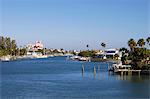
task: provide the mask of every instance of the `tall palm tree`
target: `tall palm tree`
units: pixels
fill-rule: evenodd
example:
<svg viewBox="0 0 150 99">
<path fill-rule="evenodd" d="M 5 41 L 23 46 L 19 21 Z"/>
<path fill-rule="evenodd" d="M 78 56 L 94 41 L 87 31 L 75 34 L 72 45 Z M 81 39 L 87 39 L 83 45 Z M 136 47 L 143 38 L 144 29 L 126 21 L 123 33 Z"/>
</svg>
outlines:
<svg viewBox="0 0 150 99">
<path fill-rule="evenodd" d="M 11 53 L 11 41 L 10 37 L 6 37 L 5 39 L 6 49 L 8 54 L 10 55 Z"/>
<path fill-rule="evenodd" d="M 150 38 L 149 36 L 146 40 L 150 47 Z"/>
<path fill-rule="evenodd" d="M 16 48 L 17 48 L 16 42 L 17 41 L 13 40 L 11 42 L 11 50 L 13 55 L 15 55 Z"/>
<path fill-rule="evenodd" d="M 135 40 L 131 38 L 128 42 L 128 46 L 130 47 L 131 51 L 134 51 L 134 49 L 136 46 L 137 45 Z"/>
<path fill-rule="evenodd" d="M 88 50 L 89 46 L 89 45 L 87 44 L 86 46 Z"/>
<path fill-rule="evenodd" d="M 106 46 L 107 45 L 103 42 L 102 41 L 101 45 L 104 49 Z M 103 49 L 104 54 L 103 58 L 107 57 L 106 56 L 105 50 Z"/>
<path fill-rule="evenodd" d="M 0 38 L 0 48 L 1 50 L 5 50 L 5 39 L 2 35 Z"/>
<path fill-rule="evenodd" d="M 101 45 L 101 46 L 105 48 L 106 46 L 106 44 L 102 42 Z"/>
<path fill-rule="evenodd" d="M 127 48 L 123 47 L 118 50 L 121 51 L 127 52 L 129 50 Z"/>
<path fill-rule="evenodd" d="M 143 48 L 145 44 L 145 40 L 142 38 L 138 40 L 137 44 L 141 47 Z"/>
</svg>

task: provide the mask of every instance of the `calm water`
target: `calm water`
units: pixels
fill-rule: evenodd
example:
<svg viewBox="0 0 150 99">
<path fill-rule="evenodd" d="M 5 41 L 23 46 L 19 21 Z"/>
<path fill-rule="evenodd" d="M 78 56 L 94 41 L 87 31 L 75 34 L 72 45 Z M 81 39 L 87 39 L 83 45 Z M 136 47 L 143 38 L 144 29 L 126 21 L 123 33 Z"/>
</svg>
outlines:
<svg viewBox="0 0 150 99">
<path fill-rule="evenodd" d="M 9 62 L 1 62 L 0 64 L 1 68 L 1 98 L 4 99 L 102 99 L 100 98 L 107 99 L 122 99 L 132 98 L 130 99 L 138 98 L 142 98 L 148 99 L 150 90 L 149 91 L 150 86 L 149 85 L 150 81 L 148 76 L 138 76 L 126 77 L 128 76 L 121 77 L 117 75 L 109 74 L 107 70 L 107 65 L 106 63 L 84 62 L 80 62 L 76 61 L 66 60 L 66 57 L 51 57 L 53 58 L 44 59 L 24 60 Z M 81 70 L 82 64 L 84 64 L 85 68 L 85 72 L 83 74 Z M 97 70 L 95 75 L 93 72 L 93 67 L 95 66 Z"/>
</svg>

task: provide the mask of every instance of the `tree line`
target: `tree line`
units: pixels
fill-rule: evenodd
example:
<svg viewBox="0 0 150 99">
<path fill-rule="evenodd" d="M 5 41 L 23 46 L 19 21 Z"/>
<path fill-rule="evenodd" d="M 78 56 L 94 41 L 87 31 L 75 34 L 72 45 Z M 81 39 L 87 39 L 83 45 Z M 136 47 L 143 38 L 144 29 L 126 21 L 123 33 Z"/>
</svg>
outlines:
<svg viewBox="0 0 150 99">
<path fill-rule="evenodd" d="M 9 55 L 14 56 L 21 55 L 25 55 L 27 51 L 26 48 L 19 48 L 18 49 L 17 44 L 15 40 L 10 38 L 11 37 L 6 37 L 0 36 L 0 56 L 4 56 Z"/>
<path fill-rule="evenodd" d="M 148 39 L 144 39 L 142 38 L 137 41 L 137 42 L 132 38 L 127 42 L 129 47 L 130 47 L 130 51 L 125 48 L 120 49 L 125 52 L 123 52 L 122 60 L 123 64 L 127 64 L 131 64 L 133 69 L 150 69 L 150 49 L 145 47 L 146 43 L 147 44 L 149 48 L 150 44 L 150 37 L 146 38 Z M 131 61 L 128 63 L 129 59 Z M 127 53 L 129 54 L 124 54 Z"/>
</svg>

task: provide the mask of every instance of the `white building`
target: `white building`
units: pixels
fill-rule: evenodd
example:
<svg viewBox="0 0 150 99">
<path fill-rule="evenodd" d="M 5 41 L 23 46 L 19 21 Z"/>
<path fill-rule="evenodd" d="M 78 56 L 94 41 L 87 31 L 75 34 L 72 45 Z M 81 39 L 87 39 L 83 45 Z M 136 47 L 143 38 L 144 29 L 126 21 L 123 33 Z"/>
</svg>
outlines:
<svg viewBox="0 0 150 99">
<path fill-rule="evenodd" d="M 119 50 L 117 49 L 106 49 L 105 52 L 106 55 L 114 55 L 119 53 Z"/>
<path fill-rule="evenodd" d="M 28 49 L 27 55 L 41 54 L 43 54 L 41 52 L 37 52 L 38 50 L 42 50 L 44 47 L 44 46 L 41 41 L 36 41 L 35 44 L 28 44 L 27 47 L 27 51 Z"/>
<path fill-rule="evenodd" d="M 35 44 L 28 44 L 27 47 L 28 51 L 36 51 L 40 50 L 44 48 L 44 46 L 41 41 L 36 41 Z"/>
<path fill-rule="evenodd" d="M 118 49 L 106 49 L 105 52 L 105 57 L 108 58 L 112 58 L 116 55 L 114 54 L 118 54 L 119 55 L 118 59 L 120 59 L 122 55 L 121 54 Z"/>
</svg>

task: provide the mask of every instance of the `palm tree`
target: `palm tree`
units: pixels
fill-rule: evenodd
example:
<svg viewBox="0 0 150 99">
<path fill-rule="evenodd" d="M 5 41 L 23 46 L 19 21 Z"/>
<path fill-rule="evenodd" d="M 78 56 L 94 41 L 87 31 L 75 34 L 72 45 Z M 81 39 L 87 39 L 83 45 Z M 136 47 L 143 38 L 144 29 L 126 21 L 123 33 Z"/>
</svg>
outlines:
<svg viewBox="0 0 150 99">
<path fill-rule="evenodd" d="M 0 48 L 1 50 L 5 50 L 5 39 L 2 35 L 0 38 Z"/>
<path fill-rule="evenodd" d="M 122 57 L 126 56 L 125 55 L 125 53 L 129 53 L 129 50 L 127 48 L 123 47 L 118 50 L 121 52 L 122 52 Z"/>
<path fill-rule="evenodd" d="M 89 46 L 89 45 L 87 44 L 86 46 L 88 50 Z"/>
<path fill-rule="evenodd" d="M 13 40 L 11 42 L 11 50 L 13 55 L 15 55 L 15 51 L 17 47 L 16 42 L 17 41 Z"/>
<path fill-rule="evenodd" d="M 143 48 L 145 44 L 145 40 L 142 38 L 143 39 L 139 39 L 137 43 L 139 46 Z"/>
<path fill-rule="evenodd" d="M 131 51 L 134 51 L 134 49 L 136 46 L 137 45 L 135 40 L 131 38 L 128 42 L 128 46 L 130 47 Z"/>
<path fill-rule="evenodd" d="M 106 46 L 106 44 L 102 42 L 101 45 L 101 46 L 105 48 Z"/>
<path fill-rule="evenodd" d="M 10 37 L 7 37 L 5 38 L 6 50 L 9 56 L 11 53 L 11 41 Z"/>
<path fill-rule="evenodd" d="M 104 49 L 106 47 L 106 44 L 102 42 L 101 45 Z M 103 51 L 105 55 L 104 54 L 103 58 L 107 56 L 106 55 L 104 50 L 103 48 Z"/>
<path fill-rule="evenodd" d="M 127 53 L 128 51 L 128 49 L 124 47 L 123 47 L 119 49 L 120 53 L 121 51 Z"/>
<path fill-rule="evenodd" d="M 146 40 L 150 47 L 150 38 L 149 36 Z"/>
</svg>

